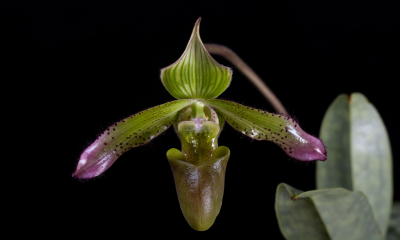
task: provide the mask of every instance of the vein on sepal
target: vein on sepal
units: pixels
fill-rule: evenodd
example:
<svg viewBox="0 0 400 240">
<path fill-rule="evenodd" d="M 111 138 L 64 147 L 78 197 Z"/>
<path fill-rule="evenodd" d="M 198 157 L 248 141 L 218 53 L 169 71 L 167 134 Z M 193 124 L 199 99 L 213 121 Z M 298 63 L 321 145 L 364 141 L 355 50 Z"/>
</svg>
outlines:
<svg viewBox="0 0 400 240">
<path fill-rule="evenodd" d="M 221 65 L 215 61 L 207 51 L 200 38 L 199 29 L 201 18 L 196 21 L 191 37 L 185 50 L 181 57 L 173 64 L 161 70 L 161 79 L 164 86 L 172 96 L 178 99 L 191 98 L 210 99 L 218 97 L 229 86 L 232 76 L 232 72 L 230 68 Z"/>
</svg>

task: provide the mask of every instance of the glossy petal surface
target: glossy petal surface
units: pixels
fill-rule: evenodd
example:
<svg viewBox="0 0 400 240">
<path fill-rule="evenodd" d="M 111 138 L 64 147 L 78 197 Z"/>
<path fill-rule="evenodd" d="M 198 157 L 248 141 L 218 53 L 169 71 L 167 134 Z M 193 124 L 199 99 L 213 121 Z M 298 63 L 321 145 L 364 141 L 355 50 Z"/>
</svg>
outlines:
<svg viewBox="0 0 400 240">
<path fill-rule="evenodd" d="M 132 148 L 145 144 L 163 132 L 171 126 L 176 117 L 177 113 L 183 108 L 193 103 L 195 100 L 175 100 L 140 112 L 112 125 L 93 142 L 81 155 L 76 169 L 72 176 L 77 178 L 84 179 L 95 177 L 107 170 L 122 154 Z"/>
<path fill-rule="evenodd" d="M 213 224 L 221 208 L 224 191 L 225 175 L 230 152 L 227 147 L 222 146 L 216 149 L 211 159 L 207 163 L 197 166 L 186 161 L 186 157 L 178 149 L 170 149 L 167 153 L 167 157 L 173 172 L 177 193 L 181 209 L 187 221 L 192 228 L 198 231 L 204 231 L 210 228 Z"/>
<path fill-rule="evenodd" d="M 319 189 L 323 188 L 342 187 L 351 190 L 364 192 L 367 196 L 370 202 L 377 220 L 384 234 L 388 226 L 393 194 L 392 158 L 389 138 L 384 124 L 376 109 L 368 100 L 365 96 L 359 93 L 354 93 L 349 97 L 343 94 L 336 98 L 336 99 L 329 108 L 324 118 L 321 128 L 321 138 L 325 141 L 330 152 L 328 161 L 317 164 L 317 186 Z"/>
<path fill-rule="evenodd" d="M 256 140 L 265 140 L 274 142 L 278 145 L 292 158 L 302 161 L 325 160 L 326 158 L 326 150 L 321 141 L 317 138 L 308 134 L 301 129 L 297 122 L 293 119 L 282 115 L 271 113 L 242 105 L 237 103 L 216 99 L 211 100 L 204 100 L 205 104 L 215 109 L 217 113 L 221 114 L 226 121 L 235 129 Z"/>
<path fill-rule="evenodd" d="M 178 99 L 193 98 L 210 99 L 215 98 L 225 91 L 231 82 L 232 70 L 217 63 L 206 50 L 200 38 L 199 31 L 199 27 L 201 18 L 199 18 L 195 25 L 189 42 L 182 56 L 173 64 L 161 70 L 161 80 L 165 87 L 172 96 Z"/>
</svg>

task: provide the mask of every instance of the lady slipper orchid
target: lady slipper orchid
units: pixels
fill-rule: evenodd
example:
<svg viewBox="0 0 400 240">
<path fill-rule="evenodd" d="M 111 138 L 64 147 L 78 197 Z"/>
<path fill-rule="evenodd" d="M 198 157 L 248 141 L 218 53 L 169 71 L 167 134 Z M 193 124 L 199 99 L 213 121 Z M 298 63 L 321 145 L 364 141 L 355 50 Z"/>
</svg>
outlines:
<svg viewBox="0 0 400 240">
<path fill-rule="evenodd" d="M 220 211 L 224 189 L 225 171 L 230 154 L 230 150 L 224 146 L 218 146 L 218 139 L 225 121 L 234 128 L 252 139 L 272 141 L 281 147 L 292 158 L 303 161 L 326 160 L 326 149 L 319 139 L 308 134 L 302 130 L 294 119 L 288 116 L 268 112 L 244 106 L 240 104 L 215 98 L 227 89 L 231 81 L 232 73 L 231 69 L 217 63 L 206 50 L 199 36 L 199 27 L 201 18 L 199 18 L 194 27 L 190 40 L 183 54 L 175 63 L 161 70 L 161 81 L 169 93 L 178 100 L 173 101 L 142 111 L 112 125 L 93 142 L 81 155 L 73 177 L 81 179 L 93 178 L 103 173 L 124 153 L 132 148 L 146 144 L 173 125 L 181 141 L 182 152 L 174 148 L 169 150 L 166 155 L 173 172 L 179 202 L 183 213 L 190 226 L 196 230 L 203 231 L 211 227 Z"/>
</svg>

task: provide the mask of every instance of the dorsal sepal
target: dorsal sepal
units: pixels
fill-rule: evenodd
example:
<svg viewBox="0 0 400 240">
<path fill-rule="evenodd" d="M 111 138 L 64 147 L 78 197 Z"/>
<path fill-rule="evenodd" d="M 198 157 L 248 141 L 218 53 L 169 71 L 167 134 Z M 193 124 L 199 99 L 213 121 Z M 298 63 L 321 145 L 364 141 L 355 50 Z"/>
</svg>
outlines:
<svg viewBox="0 0 400 240">
<path fill-rule="evenodd" d="M 199 29 L 201 18 L 199 18 L 196 22 L 189 42 L 182 56 L 173 64 L 161 70 L 161 79 L 164 86 L 172 96 L 178 99 L 196 98 L 205 99 L 212 99 L 218 97 L 223 92 L 224 92 L 231 82 L 232 72 L 230 68 L 221 65 L 215 61 L 207 51 L 200 38 Z"/>
</svg>

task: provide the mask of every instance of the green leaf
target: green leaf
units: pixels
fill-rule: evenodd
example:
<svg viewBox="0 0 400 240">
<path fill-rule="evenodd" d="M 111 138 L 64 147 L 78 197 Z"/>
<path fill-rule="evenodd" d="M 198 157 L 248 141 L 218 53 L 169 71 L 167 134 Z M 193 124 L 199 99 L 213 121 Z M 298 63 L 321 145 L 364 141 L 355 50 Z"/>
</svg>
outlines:
<svg viewBox="0 0 400 240">
<path fill-rule="evenodd" d="M 323 140 L 329 150 L 328 160 L 323 163 L 317 163 L 317 188 L 320 189 L 337 187 L 341 187 L 355 191 L 361 191 L 365 193 L 374 211 L 377 221 L 385 235 L 388 225 L 393 195 L 392 160 L 390 144 L 387 132 L 383 122 L 377 111 L 371 103 L 361 93 L 353 93 L 349 99 L 346 95 L 340 95 L 332 104 L 328 109 L 322 123 L 320 136 Z"/>
<path fill-rule="evenodd" d="M 171 126 L 180 110 L 192 104 L 195 100 L 175 100 L 140 112 L 112 125 L 93 142 L 81 155 L 76 169 L 72 176 L 78 178 L 83 179 L 96 177 L 105 171 L 117 160 L 120 155 L 134 147 L 143 145 L 159 135 Z"/>
<path fill-rule="evenodd" d="M 386 240 L 399 240 L 400 238 L 400 202 L 394 202 L 393 205 L 391 216 L 388 229 L 387 236 Z"/>
<path fill-rule="evenodd" d="M 370 205 L 366 196 L 361 192 L 354 192 L 341 188 L 327 189 L 303 192 L 281 182 L 277 188 L 275 204 L 275 209 L 279 226 L 282 233 L 285 238 L 291 240 L 303 240 L 315 239 L 322 240 L 326 239 L 339 240 L 355 240 L 364 239 L 373 240 L 378 239 L 382 240 L 383 237 L 376 222 Z"/>
<path fill-rule="evenodd" d="M 289 117 L 282 115 L 271 113 L 253 108 L 244 106 L 233 102 L 216 99 L 211 99 L 209 100 L 202 100 L 206 105 L 212 107 L 219 114 L 235 129 L 256 140 L 265 140 L 274 142 L 279 146 L 291 157 L 301 161 L 324 160 L 326 159 L 326 151 L 324 146 L 319 139 L 310 135 L 303 131 L 295 120 Z"/>
<path fill-rule="evenodd" d="M 165 87 L 172 96 L 178 99 L 193 98 L 209 99 L 218 97 L 223 92 L 224 92 L 231 82 L 232 70 L 217 63 L 206 50 L 200 38 L 199 29 L 201 18 L 199 18 L 195 25 L 189 42 L 182 56 L 173 64 L 161 70 L 161 80 Z"/>
<path fill-rule="evenodd" d="M 347 95 L 342 94 L 338 96 L 328 109 L 322 122 L 320 133 L 320 138 L 323 140 L 329 151 L 328 161 L 324 162 L 323 164 L 317 163 L 317 169 L 316 179 L 317 189 L 332 188 L 339 187 L 351 190 L 353 190 L 352 186 L 350 146 L 350 110 L 349 100 Z"/>
</svg>

